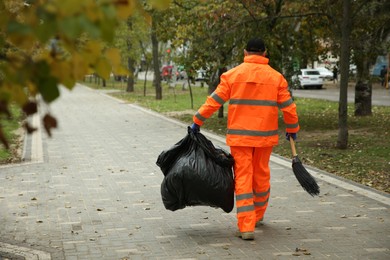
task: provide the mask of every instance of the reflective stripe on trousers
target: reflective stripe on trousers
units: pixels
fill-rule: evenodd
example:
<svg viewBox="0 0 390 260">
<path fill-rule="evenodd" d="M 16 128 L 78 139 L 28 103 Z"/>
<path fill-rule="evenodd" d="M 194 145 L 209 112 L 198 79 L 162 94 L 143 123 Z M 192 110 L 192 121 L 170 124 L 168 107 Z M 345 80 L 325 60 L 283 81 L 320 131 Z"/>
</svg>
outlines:
<svg viewBox="0 0 390 260">
<path fill-rule="evenodd" d="M 272 150 L 272 147 L 247 147 L 231 146 L 231 153 L 235 160 L 234 170 L 235 178 L 235 188 L 238 227 L 241 232 L 255 231 L 254 230 L 256 222 L 262 219 L 267 208 L 270 192 L 270 178 L 269 161 Z"/>
</svg>

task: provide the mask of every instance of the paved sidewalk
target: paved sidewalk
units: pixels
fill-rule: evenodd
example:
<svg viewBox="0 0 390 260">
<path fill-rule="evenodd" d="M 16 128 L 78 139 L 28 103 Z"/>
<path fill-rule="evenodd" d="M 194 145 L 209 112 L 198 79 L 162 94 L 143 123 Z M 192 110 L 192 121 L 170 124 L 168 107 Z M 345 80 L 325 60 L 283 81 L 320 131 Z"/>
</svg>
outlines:
<svg viewBox="0 0 390 260">
<path fill-rule="evenodd" d="M 311 168 L 312 174 L 318 179 L 322 196 L 313 198 L 303 191 L 292 173 L 290 160 L 274 156 L 271 163 L 272 183 L 270 206 L 266 214 L 264 225 L 256 229 L 256 241 L 244 241 L 233 236 L 236 230 L 235 210 L 228 214 L 219 209 L 207 207 L 194 207 L 172 212 L 165 209 L 161 201 L 160 186 L 163 176 L 155 163 L 158 155 L 185 136 L 186 126 L 175 121 L 109 97 L 101 92 L 78 86 L 71 92 L 62 89 L 62 97 L 51 106 L 51 111 L 59 119 L 59 129 L 54 131 L 54 138 L 48 139 L 44 133 L 29 137 L 25 145 L 26 164 L 0 167 L 0 259 L 109 259 L 297 259 L 390 259 L 390 223 L 389 217 L 390 197 L 352 183 L 337 179 L 326 173 Z M 208 135 L 216 145 L 226 148 L 221 137 Z"/>
</svg>

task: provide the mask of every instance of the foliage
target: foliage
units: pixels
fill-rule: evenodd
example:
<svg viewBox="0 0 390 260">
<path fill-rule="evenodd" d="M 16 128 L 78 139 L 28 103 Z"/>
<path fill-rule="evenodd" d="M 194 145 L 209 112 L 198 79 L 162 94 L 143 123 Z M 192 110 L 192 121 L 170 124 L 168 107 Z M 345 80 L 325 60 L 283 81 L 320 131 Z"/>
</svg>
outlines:
<svg viewBox="0 0 390 260">
<path fill-rule="evenodd" d="M 150 57 L 148 33 L 152 33 L 155 46 L 160 42 L 160 52 L 153 46 L 155 73 L 158 79 L 161 53 L 167 55 L 167 60 L 173 59 L 177 64 L 184 66 L 188 74 L 193 75 L 197 69 L 205 68 L 211 83 L 222 68 L 234 66 L 242 61 L 243 51 L 246 42 L 250 37 L 259 36 L 265 40 L 270 58 L 270 64 L 289 78 L 293 70 L 293 63 L 299 61 L 300 66 L 306 66 L 330 50 L 336 55 L 340 55 L 340 25 L 343 18 L 340 6 L 342 0 L 292 1 L 274 0 L 261 1 L 247 0 L 173 0 L 120 0 L 89 0 L 81 1 L 41 0 L 5 0 L 0 2 L 0 10 L 2 14 L 0 18 L 0 113 L 6 113 L 10 103 L 15 101 L 29 116 L 37 111 L 37 95 L 41 96 L 44 102 L 49 103 L 58 98 L 60 94 L 57 86 L 61 84 L 71 89 L 76 81 L 89 73 L 96 73 L 106 79 L 111 73 L 124 74 L 130 73 L 122 67 L 132 68 L 139 58 L 142 51 L 148 62 Z M 385 0 L 368 1 L 364 0 L 351 1 L 353 22 L 351 38 L 353 58 L 357 64 L 360 72 L 363 63 L 358 60 L 366 56 L 374 57 L 374 49 L 385 51 L 390 47 L 384 43 L 389 31 L 389 3 Z M 56 127 L 56 120 L 49 113 L 43 117 L 49 136 L 51 127 Z M 163 98 L 158 80 L 156 80 L 156 98 Z M 165 53 L 165 48 L 171 48 L 171 54 Z M 170 6 L 162 12 L 159 8 Z M 138 48 L 141 40 L 142 47 Z M 148 26 L 154 24 L 153 29 Z M 373 16 L 377 19 L 367 18 Z"/>
<path fill-rule="evenodd" d="M 292 66 L 293 60 L 301 60 L 300 64 L 306 67 L 307 62 L 314 62 L 319 56 L 327 51 L 321 44 L 325 34 L 323 28 L 317 25 L 326 23 L 326 15 L 322 12 L 312 12 L 313 3 L 297 1 L 268 1 L 238 0 L 223 1 L 219 0 L 205 1 L 176 0 L 172 2 L 171 7 L 165 13 L 166 18 L 162 20 L 164 28 L 169 28 L 166 32 L 161 31 L 162 39 L 171 40 L 172 47 L 177 50 L 175 61 L 180 65 L 184 65 L 188 73 L 193 75 L 197 69 L 203 68 L 207 70 L 210 80 L 214 79 L 213 75 L 217 74 L 218 69 L 233 66 L 242 62 L 244 48 L 247 40 L 252 37 L 261 37 L 266 41 L 271 66 L 285 73 L 288 79 L 292 73 Z"/>
<path fill-rule="evenodd" d="M 114 39 L 113 44 L 115 48 L 119 49 L 121 58 L 122 66 L 127 67 L 128 58 L 130 58 L 137 61 L 141 60 L 142 52 L 140 44 L 148 41 L 149 33 L 149 25 L 146 17 L 141 14 L 137 12 L 127 19 L 123 21 L 120 21 L 118 26 L 115 31 L 115 35 Z M 136 30 L 133 29 L 136 28 Z"/>
<path fill-rule="evenodd" d="M 150 81 L 146 81 L 146 86 L 147 86 L 145 95 L 144 96 L 143 81 L 138 80 L 133 93 L 125 93 L 122 86 L 117 84 L 116 85 L 108 84 L 107 88 L 113 88 L 119 90 L 118 92 L 113 94 L 115 96 L 119 98 L 123 98 L 132 103 L 139 104 L 147 107 L 155 111 L 163 113 L 165 112 L 174 111 L 180 113 L 183 111 L 191 110 L 189 93 L 189 89 L 183 89 L 182 85 L 176 84 L 175 88 L 169 87 L 169 84 L 165 83 L 162 84 L 163 90 L 166 94 L 164 99 L 160 100 L 156 100 L 154 94 L 154 89 Z M 194 88 L 195 93 L 194 98 L 194 106 L 199 107 L 204 101 L 204 99 L 207 94 L 207 88 L 201 88 L 198 87 Z M 100 89 L 101 87 L 93 82 L 86 81 L 82 84 L 95 88 Z"/>
<path fill-rule="evenodd" d="M 298 148 L 300 153 L 300 157 L 304 163 L 357 182 L 386 192 L 390 192 L 390 164 L 388 155 L 390 152 L 390 143 L 382 141 L 390 139 L 390 131 L 384 130 L 390 121 L 387 115 L 390 111 L 390 107 L 374 106 L 372 117 L 355 117 L 352 112 L 348 112 L 349 132 L 349 139 L 348 150 L 340 150 L 336 148 L 333 140 L 336 139 L 338 127 L 337 120 L 337 103 L 333 102 L 305 99 L 296 99 L 300 120 L 300 124 L 303 130 L 298 133 Z M 283 156 L 289 156 L 290 152 L 288 148 L 283 146 L 279 146 L 273 151 Z M 349 104 L 348 111 L 352 111 L 353 104 Z"/>
<path fill-rule="evenodd" d="M 389 193 L 390 189 L 390 163 L 388 155 L 390 151 L 390 143 L 385 141 L 390 139 L 390 132 L 387 127 L 390 123 L 390 107 L 374 106 L 372 117 L 355 117 L 351 111 L 348 116 L 350 140 L 348 150 L 342 150 L 336 149 L 334 141 L 337 135 L 338 127 L 337 119 L 338 115 L 337 108 L 339 103 L 324 100 L 301 98 L 295 98 L 302 130 L 298 133 L 297 148 L 300 158 L 304 163 L 337 175 Z M 163 87 L 165 94 L 164 100 L 154 100 L 152 84 L 148 83 L 147 97 L 143 97 L 142 82 L 139 81 L 133 94 L 120 91 L 111 95 L 145 107 L 174 118 L 190 125 L 195 111 L 190 108 L 188 90 L 182 90 L 180 85 L 174 90 L 164 83 Z M 201 128 L 223 136 L 226 132 L 226 118 L 218 118 L 215 113 Z M 274 153 L 289 158 L 291 157 L 291 150 L 289 144 L 285 141 L 284 136 L 282 115 L 280 113 L 280 144 L 274 148 Z M 207 95 L 207 88 L 193 87 L 194 107 L 201 107 Z M 354 105 L 349 103 L 350 108 Z"/>
<path fill-rule="evenodd" d="M 118 24 L 118 19 L 126 19 L 137 9 L 142 10 L 144 1 L 132 0 L 115 1 L 107 0 L 100 1 L 90 0 L 79 1 L 75 0 L 44 0 L 40 1 L 10 0 L 2 0 L 0 4 L 1 15 L 0 20 L 0 113 L 9 114 L 9 105 L 14 102 L 29 116 L 37 112 L 38 108 L 37 96 L 41 96 L 43 101 L 48 104 L 57 99 L 61 95 L 58 88 L 60 84 L 70 89 L 74 86 L 75 82 L 93 71 L 105 79 L 112 72 L 122 74 L 126 71 L 122 68 L 120 54 L 117 49 L 106 47 L 106 43 L 111 42 L 114 36 L 114 29 Z M 51 135 L 51 128 L 56 127 L 56 119 L 48 113 L 42 117 L 47 134 Z M 148 2 L 153 6 L 163 6 L 169 4 L 168 0 L 163 1 L 152 0 Z M 7 141 L 0 130 L 0 137 L 4 145 L 8 147 Z M 35 130 L 27 125 L 28 132 Z"/>
<path fill-rule="evenodd" d="M 21 124 L 23 117 L 20 110 L 14 104 L 10 108 L 10 112 L 13 118 L 9 119 L 3 118 L 6 116 L 0 114 L 0 119 L 3 123 L 2 128 L 4 132 L 5 138 L 10 141 L 10 147 L 8 150 L 4 147 L 0 146 L 0 164 L 11 163 L 19 162 L 21 159 L 21 155 L 20 151 L 22 146 L 21 133 L 17 132 L 20 130 Z"/>
</svg>

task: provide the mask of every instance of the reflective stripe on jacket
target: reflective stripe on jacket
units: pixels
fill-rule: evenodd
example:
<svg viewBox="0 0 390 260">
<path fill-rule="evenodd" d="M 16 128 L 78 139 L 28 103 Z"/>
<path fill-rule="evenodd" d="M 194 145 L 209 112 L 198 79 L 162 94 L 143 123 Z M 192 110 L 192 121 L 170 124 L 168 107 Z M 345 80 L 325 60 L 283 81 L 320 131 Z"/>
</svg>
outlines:
<svg viewBox="0 0 390 260">
<path fill-rule="evenodd" d="M 287 82 L 281 74 L 268 65 L 268 59 L 259 55 L 250 55 L 244 57 L 244 62 L 238 66 L 222 74 L 220 83 L 216 89 L 207 99 L 194 116 L 193 121 L 199 125 L 203 125 L 204 121 L 208 118 L 226 102 L 230 100 L 228 106 L 228 119 L 226 141 L 229 146 L 267 147 L 276 145 L 278 142 L 278 109 L 282 110 L 286 128 L 286 132 L 295 133 L 299 131 L 298 119 L 295 106 L 290 95 Z"/>
</svg>

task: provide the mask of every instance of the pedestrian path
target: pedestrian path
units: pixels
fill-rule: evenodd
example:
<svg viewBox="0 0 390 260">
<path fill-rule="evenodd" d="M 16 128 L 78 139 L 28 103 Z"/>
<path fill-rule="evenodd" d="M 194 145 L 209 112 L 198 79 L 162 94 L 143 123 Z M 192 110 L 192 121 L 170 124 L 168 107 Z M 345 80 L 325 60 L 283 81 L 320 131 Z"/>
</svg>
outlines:
<svg viewBox="0 0 390 260">
<path fill-rule="evenodd" d="M 61 98 L 52 104 L 50 111 L 59 121 L 59 128 L 53 132 L 54 138 L 47 138 L 46 133 L 40 133 L 40 138 L 30 136 L 26 144 L 26 163 L 12 166 L 0 167 L 0 259 L 105 259 L 109 260 L 140 259 L 293 259 L 299 258 L 330 259 L 390 259 L 390 249 L 389 196 L 340 179 L 314 169 L 310 170 L 317 179 L 321 188 L 321 197 L 312 197 L 303 191 L 292 173 L 290 160 L 274 156 L 271 162 L 272 183 L 270 205 L 265 217 L 264 225 L 256 229 L 254 241 L 244 241 L 234 236 L 236 229 L 235 211 L 228 214 L 219 209 L 207 207 L 193 207 L 173 212 L 165 210 L 160 195 L 160 185 L 164 177 L 155 163 L 161 151 L 168 148 L 186 135 L 186 125 L 131 104 L 127 104 L 98 91 L 79 85 L 71 91 L 62 89 Z M 223 138 L 203 132 L 217 145 L 227 149 Z"/>
</svg>

